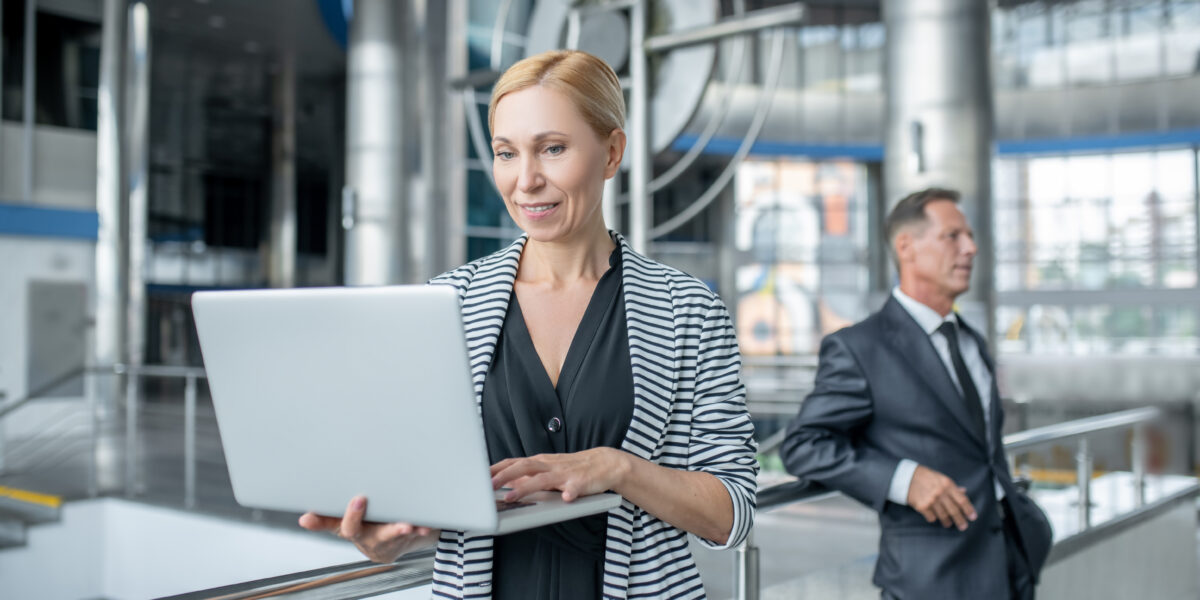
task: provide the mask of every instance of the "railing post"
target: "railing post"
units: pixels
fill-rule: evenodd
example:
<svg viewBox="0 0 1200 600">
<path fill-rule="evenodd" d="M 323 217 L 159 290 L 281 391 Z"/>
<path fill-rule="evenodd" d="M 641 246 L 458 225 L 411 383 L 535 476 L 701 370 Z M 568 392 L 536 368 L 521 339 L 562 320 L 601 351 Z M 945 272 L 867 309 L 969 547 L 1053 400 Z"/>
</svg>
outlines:
<svg viewBox="0 0 1200 600">
<path fill-rule="evenodd" d="M 753 529 L 744 542 L 738 546 L 735 552 L 735 578 L 734 585 L 736 600 L 759 600 L 760 594 L 760 576 L 759 551 L 753 540 Z"/>
<path fill-rule="evenodd" d="M 130 368 L 125 370 L 126 382 L 125 464 L 125 496 L 130 497 L 135 496 L 137 487 L 138 423 L 138 400 L 140 381 L 139 375 L 134 369 Z"/>
<path fill-rule="evenodd" d="M 99 419 L 98 413 L 99 407 L 97 399 L 98 393 L 97 381 L 98 374 L 94 366 L 89 364 L 84 370 L 85 404 L 88 416 L 88 441 L 89 455 L 87 461 L 87 496 L 92 499 L 99 495 L 98 461 Z"/>
<path fill-rule="evenodd" d="M 1135 505 L 1140 508 L 1145 504 L 1145 479 L 1147 464 L 1147 453 L 1144 424 L 1138 424 L 1133 427 L 1133 434 L 1131 444 L 1131 456 L 1134 481 Z"/>
<path fill-rule="evenodd" d="M 196 500 L 196 396 L 197 378 L 195 374 L 188 374 L 186 378 L 184 413 L 184 504 L 187 509 L 195 508 Z"/>
<path fill-rule="evenodd" d="M 1090 528 L 1090 482 L 1092 474 L 1092 460 L 1087 439 L 1080 438 L 1078 448 L 1078 453 L 1076 457 L 1077 467 L 1077 485 L 1079 489 L 1078 508 L 1078 515 L 1081 532 Z"/>
</svg>

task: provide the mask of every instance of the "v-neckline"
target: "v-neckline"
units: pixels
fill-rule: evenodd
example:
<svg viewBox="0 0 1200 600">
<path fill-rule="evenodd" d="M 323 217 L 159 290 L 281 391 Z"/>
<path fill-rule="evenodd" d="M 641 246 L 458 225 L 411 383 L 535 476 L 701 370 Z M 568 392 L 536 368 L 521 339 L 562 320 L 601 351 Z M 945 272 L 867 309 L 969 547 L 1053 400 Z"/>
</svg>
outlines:
<svg viewBox="0 0 1200 600">
<path fill-rule="evenodd" d="M 524 317 L 515 287 L 510 300 L 514 314 L 517 337 L 522 345 L 527 345 L 531 356 L 536 357 L 540 381 L 555 392 L 561 403 L 566 399 L 571 386 L 577 379 L 577 373 L 602 321 L 603 313 L 614 298 L 619 296 L 619 290 L 613 292 L 605 305 L 601 306 L 597 300 L 598 294 L 609 278 L 616 276 L 617 266 L 610 254 L 610 266 L 596 283 L 584 312 L 576 328 L 560 369 L 557 385 L 551 378 L 533 340 Z M 613 253 L 619 252 L 619 246 Z"/>
</svg>

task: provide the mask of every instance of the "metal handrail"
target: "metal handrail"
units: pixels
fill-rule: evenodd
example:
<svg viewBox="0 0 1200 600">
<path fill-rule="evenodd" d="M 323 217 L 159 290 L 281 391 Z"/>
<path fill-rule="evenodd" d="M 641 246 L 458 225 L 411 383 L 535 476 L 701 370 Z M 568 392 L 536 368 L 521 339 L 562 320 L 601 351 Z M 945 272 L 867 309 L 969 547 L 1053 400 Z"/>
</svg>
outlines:
<svg viewBox="0 0 1200 600">
<path fill-rule="evenodd" d="M 1010 434 L 1004 437 L 1004 445 L 1006 452 L 1012 453 L 1035 446 L 1073 439 L 1092 434 L 1127 427 L 1136 427 L 1161 418 L 1162 410 L 1156 407 L 1144 407 L 1061 423 Z M 762 511 L 788 504 L 813 500 L 831 492 L 819 484 L 795 480 L 761 489 L 758 493 L 758 510 Z M 1139 490 L 1138 497 L 1144 498 L 1144 468 L 1138 464 L 1144 453 L 1135 446 L 1143 436 L 1134 435 L 1134 471 Z M 761 443 L 759 453 L 766 454 L 776 450 L 786 437 L 786 429 L 774 433 Z M 1086 483 L 1081 489 L 1087 488 Z"/>
<path fill-rule="evenodd" d="M 1075 439 L 1080 440 L 1077 456 L 1077 484 L 1079 488 L 1079 516 L 1081 529 L 1073 539 L 1092 529 L 1091 519 L 1090 484 L 1092 473 L 1092 459 L 1086 436 L 1112 430 L 1132 427 L 1135 432 L 1131 441 L 1136 505 L 1141 513 L 1145 510 L 1145 425 L 1162 417 L 1162 410 L 1156 407 L 1144 407 L 1066 422 L 1010 434 L 1004 437 L 1003 442 L 1011 463 L 1015 453 L 1035 446 Z M 810 502 L 840 494 L 814 482 L 795 480 L 759 489 L 758 494 L 757 511 L 761 512 L 797 503 Z M 737 548 L 735 583 L 736 598 L 740 600 L 757 600 L 759 596 L 758 551 L 751 535 Z M 777 449 L 786 437 L 786 428 L 770 436 L 760 444 L 760 454 L 766 454 Z"/>
<path fill-rule="evenodd" d="M 28 393 L 24 397 L 11 401 L 0 407 L 0 420 L 9 414 L 33 400 L 40 398 L 48 394 L 55 389 L 68 382 L 85 374 L 89 369 L 81 366 L 70 370 L 63 374 L 40 386 L 33 391 Z"/>
<path fill-rule="evenodd" d="M 409 554 L 392 563 L 382 564 L 366 561 L 351 563 L 176 595 L 162 598 L 157 600 L 247 600 L 281 596 L 298 599 L 315 600 L 337 600 L 349 598 L 365 598 L 426 585 L 432 581 L 433 549 L 424 549 Z"/>
<path fill-rule="evenodd" d="M 1059 442 L 1104 431 L 1129 427 L 1161 418 L 1162 410 L 1156 407 L 1145 407 L 1101 415 L 1037 428 L 1014 433 L 1004 437 L 1005 450 L 1011 452 L 1049 443 Z"/>
</svg>

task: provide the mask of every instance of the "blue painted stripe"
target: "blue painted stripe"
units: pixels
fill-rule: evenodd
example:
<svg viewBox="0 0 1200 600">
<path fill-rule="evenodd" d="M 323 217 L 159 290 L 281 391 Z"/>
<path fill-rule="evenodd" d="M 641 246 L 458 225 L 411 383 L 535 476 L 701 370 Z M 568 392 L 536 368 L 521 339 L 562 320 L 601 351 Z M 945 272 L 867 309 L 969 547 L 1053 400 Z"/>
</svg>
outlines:
<svg viewBox="0 0 1200 600">
<path fill-rule="evenodd" d="M 802 156 L 816 158 L 848 158 L 865 161 L 881 161 L 883 157 L 883 146 L 871 144 L 817 144 L 759 140 L 752 145 L 750 154 L 757 156 Z M 741 144 L 742 139 L 713 137 L 705 147 L 705 154 L 733 155 Z M 698 141 L 698 136 L 689 134 L 679 135 L 672 147 L 675 151 L 686 152 Z"/>
<path fill-rule="evenodd" d="M 0 204 L 0 235 L 15 235 L 70 238 L 96 241 L 98 235 L 99 220 L 97 212 L 93 211 L 10 204 Z"/>
<path fill-rule="evenodd" d="M 348 44 L 348 25 L 353 3 L 349 0 L 315 0 L 320 15 L 328 33 L 341 48 L 346 49 Z"/>
<path fill-rule="evenodd" d="M 996 148 L 998 155 L 1039 154 L 1062 154 L 1200 144 L 1200 129 L 1181 129 L 1163 132 L 1147 132 L 1112 135 L 1006 141 L 997 141 Z M 864 161 L 883 161 L 884 146 L 871 144 L 817 144 L 776 141 L 758 141 L 752 146 L 750 154 L 754 156 L 784 156 L 818 158 L 846 158 Z M 714 138 L 706 145 L 705 154 L 733 155 L 742 142 L 738 138 Z M 698 136 L 687 134 L 678 137 L 671 147 L 674 151 L 687 152 L 698 140 Z"/>
</svg>

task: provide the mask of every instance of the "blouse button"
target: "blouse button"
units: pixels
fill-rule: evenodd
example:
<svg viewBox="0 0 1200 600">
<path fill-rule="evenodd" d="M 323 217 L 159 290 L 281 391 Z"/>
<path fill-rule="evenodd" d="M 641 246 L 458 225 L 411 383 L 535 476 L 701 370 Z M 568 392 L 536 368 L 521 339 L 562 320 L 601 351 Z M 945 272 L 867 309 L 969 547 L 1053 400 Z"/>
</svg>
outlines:
<svg viewBox="0 0 1200 600">
<path fill-rule="evenodd" d="M 553 417 L 548 421 L 547 427 L 550 432 L 557 432 L 561 430 L 562 426 L 562 421 L 557 417 Z"/>
</svg>

